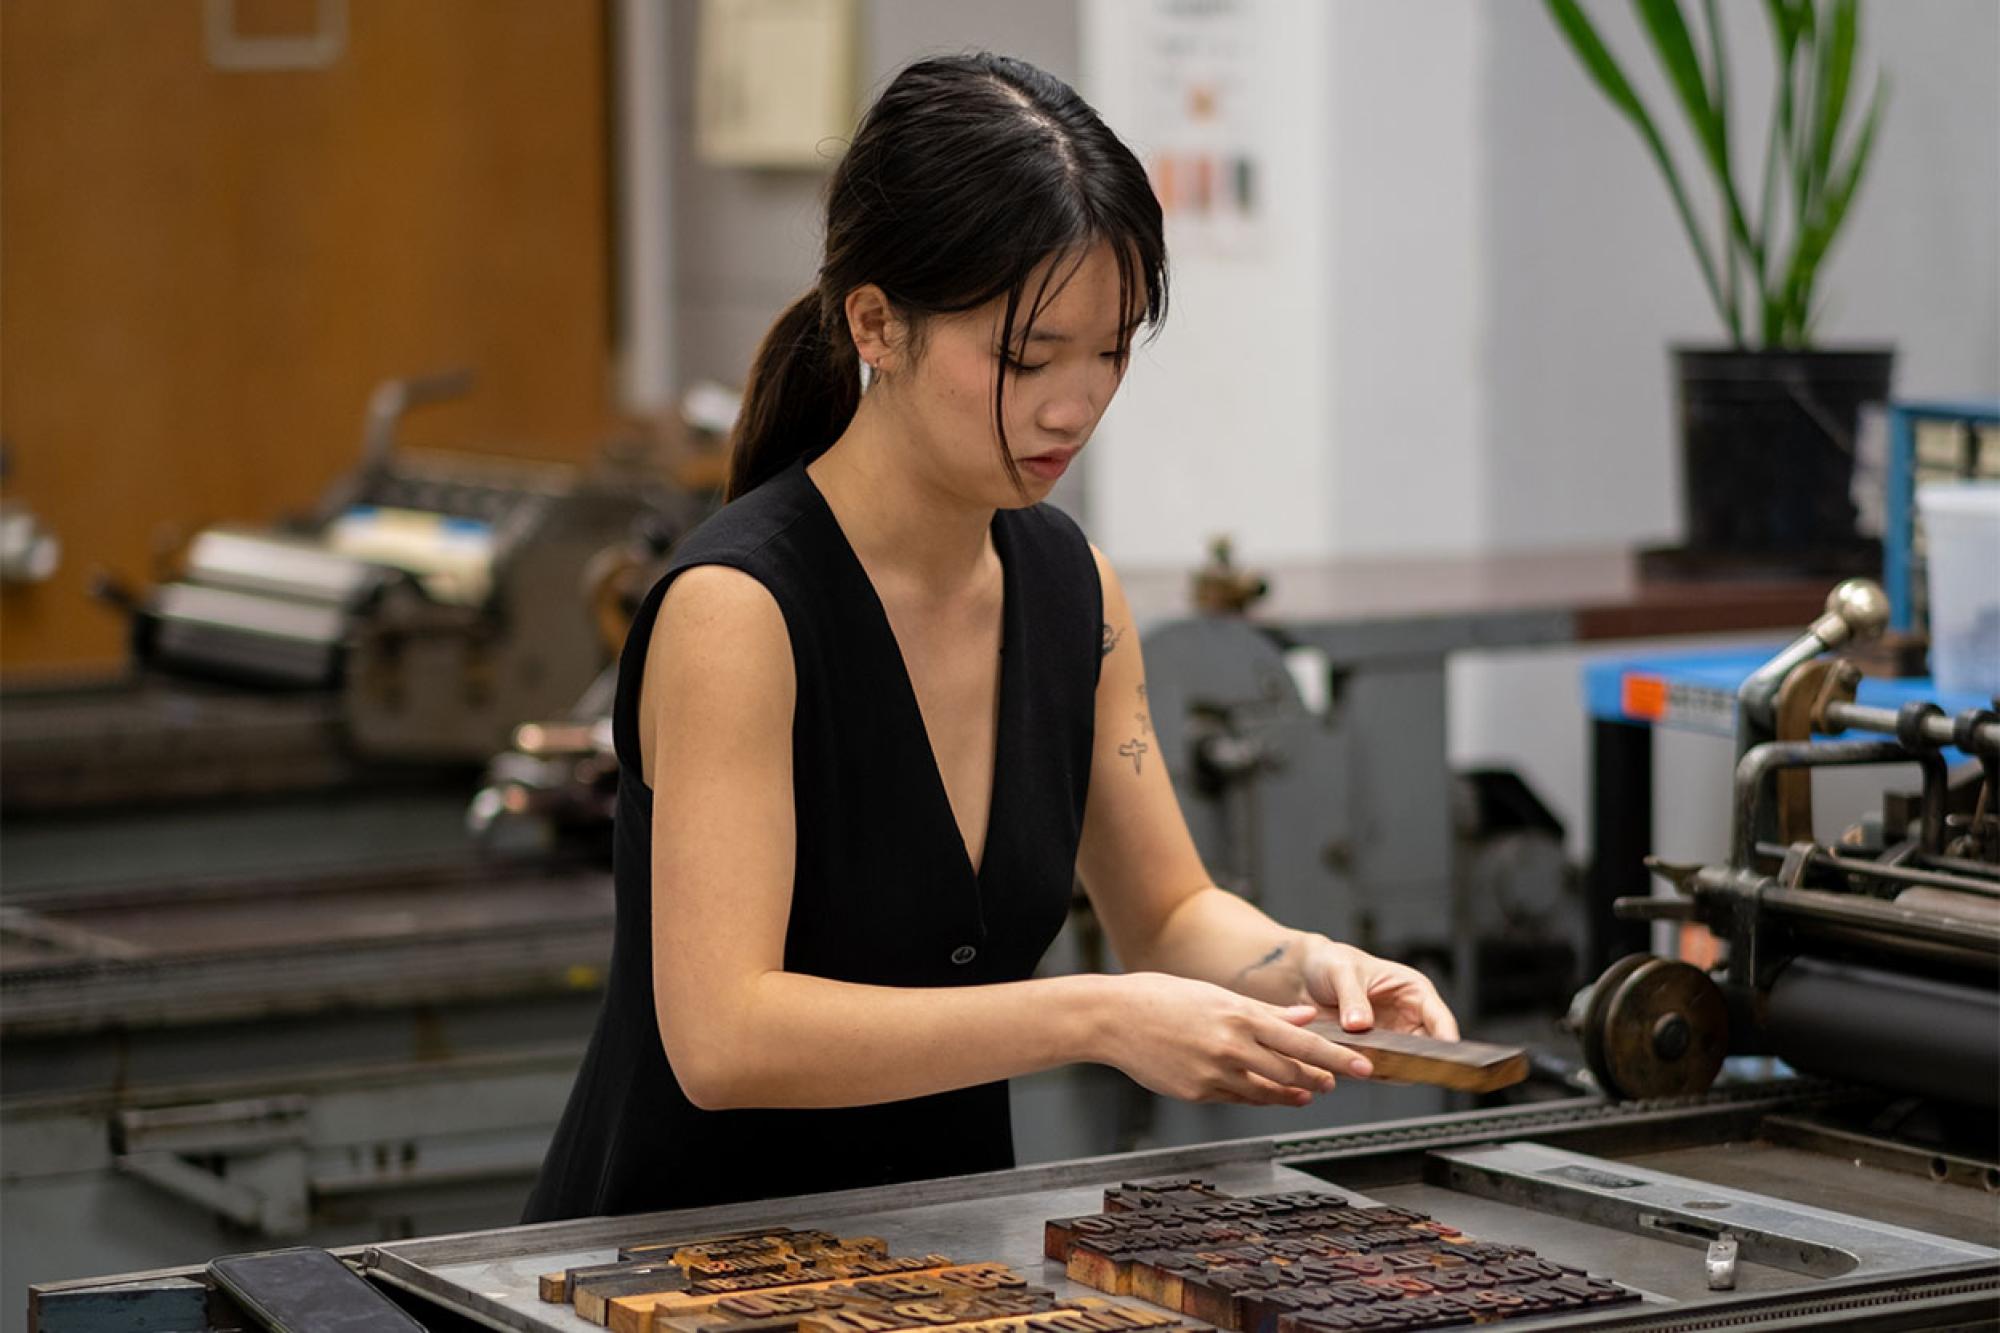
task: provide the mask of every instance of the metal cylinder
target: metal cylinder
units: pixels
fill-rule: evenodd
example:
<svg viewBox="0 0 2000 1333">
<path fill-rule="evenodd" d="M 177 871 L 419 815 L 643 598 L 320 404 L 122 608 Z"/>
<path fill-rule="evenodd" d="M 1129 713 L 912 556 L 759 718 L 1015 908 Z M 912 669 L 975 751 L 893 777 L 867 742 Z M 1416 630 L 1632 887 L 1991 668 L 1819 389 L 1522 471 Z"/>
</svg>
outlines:
<svg viewBox="0 0 2000 1333">
<path fill-rule="evenodd" d="M 2000 1108 L 2000 992 L 1802 956 L 1785 966 L 1771 984 L 1764 1012 L 1764 1033 L 1771 1050 L 1798 1069 L 1977 1107 Z"/>
</svg>

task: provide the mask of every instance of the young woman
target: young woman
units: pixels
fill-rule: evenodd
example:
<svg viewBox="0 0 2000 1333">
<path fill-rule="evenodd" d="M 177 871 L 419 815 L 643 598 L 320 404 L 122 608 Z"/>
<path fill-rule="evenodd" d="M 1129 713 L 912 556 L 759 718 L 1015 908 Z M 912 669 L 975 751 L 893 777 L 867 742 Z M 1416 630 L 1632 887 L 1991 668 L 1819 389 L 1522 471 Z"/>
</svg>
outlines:
<svg viewBox="0 0 2000 1333">
<path fill-rule="evenodd" d="M 528 1221 L 718 1203 L 1003 1168 L 1013 1164 L 1006 1078 L 1081 1060 L 1111 1064 L 1154 1092 L 1190 1099 L 1301 1106 L 1368 1062 L 1302 1027 L 1316 1016 L 1456 1036 L 1452 1017 L 1422 974 L 1321 937 L 1290 931 L 1207 880 L 1153 743 L 1137 632 L 1114 572 L 1061 512 L 1038 503 L 1084 446 L 1119 384 L 1136 330 L 1159 324 L 1167 301 L 1160 211 L 1140 164 L 1067 85 L 1020 61 L 985 55 L 922 62 L 902 71 L 867 114 L 830 182 L 819 285 L 782 315 L 759 350 L 735 444 L 730 504 L 687 539 L 636 618 L 623 658 L 613 723 L 622 767 L 616 833 L 617 930 L 605 1008 L 526 1215 Z M 1080 875 L 1125 973 L 1031 979 Z"/>
</svg>

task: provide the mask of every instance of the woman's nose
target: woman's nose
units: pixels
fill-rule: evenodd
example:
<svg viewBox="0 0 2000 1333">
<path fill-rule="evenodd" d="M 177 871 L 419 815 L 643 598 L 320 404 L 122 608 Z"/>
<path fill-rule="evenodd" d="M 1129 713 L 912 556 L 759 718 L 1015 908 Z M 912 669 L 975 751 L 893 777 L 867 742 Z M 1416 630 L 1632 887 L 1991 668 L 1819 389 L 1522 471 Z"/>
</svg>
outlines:
<svg viewBox="0 0 2000 1333">
<path fill-rule="evenodd" d="M 1037 415 L 1037 425 L 1049 432 L 1064 435 L 1077 435 L 1087 430 L 1094 419 L 1096 409 L 1089 396 L 1081 392 L 1067 392 L 1052 398 L 1044 403 Z"/>
</svg>

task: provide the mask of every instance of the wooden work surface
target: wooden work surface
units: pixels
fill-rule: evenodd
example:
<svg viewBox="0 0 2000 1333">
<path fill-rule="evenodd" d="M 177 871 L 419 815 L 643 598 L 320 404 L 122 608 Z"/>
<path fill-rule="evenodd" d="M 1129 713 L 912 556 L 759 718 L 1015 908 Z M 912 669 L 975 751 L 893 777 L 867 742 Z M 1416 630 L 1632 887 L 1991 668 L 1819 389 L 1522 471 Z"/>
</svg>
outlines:
<svg viewBox="0 0 2000 1333">
<path fill-rule="evenodd" d="M 1252 619 L 1269 623 L 1473 617 L 1496 612 L 1555 611 L 1574 616 L 1573 639 L 1580 641 L 1803 627 L 1820 613 L 1836 578 L 1773 580 L 1648 581 L 1641 578 L 1637 553 L 1622 548 L 1587 548 L 1550 552 L 1525 552 L 1478 556 L 1330 560 L 1250 566 L 1268 578 L 1271 592 L 1253 608 Z M 1188 569 L 1137 568 L 1120 572 L 1134 610 L 1141 618 L 1163 618 L 1191 613 Z"/>
</svg>

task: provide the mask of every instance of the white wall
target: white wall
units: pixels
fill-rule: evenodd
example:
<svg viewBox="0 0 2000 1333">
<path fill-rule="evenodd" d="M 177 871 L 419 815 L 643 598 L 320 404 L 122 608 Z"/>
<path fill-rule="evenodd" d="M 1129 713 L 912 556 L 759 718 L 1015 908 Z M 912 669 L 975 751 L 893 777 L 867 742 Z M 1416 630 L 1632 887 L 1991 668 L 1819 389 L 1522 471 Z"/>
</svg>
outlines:
<svg viewBox="0 0 2000 1333">
<path fill-rule="evenodd" d="M 1446 0 L 1427 4 L 1343 3 L 1332 6 L 1335 30 L 1326 77 L 1333 85 L 1333 152 L 1322 162 L 1331 199 L 1332 282 L 1316 315 L 1335 328 L 1334 358 L 1322 369 L 1335 383 L 1330 414 L 1305 446 L 1332 454 L 1335 526 L 1320 538 L 1319 549 L 1338 555 L 1468 550 L 1481 545 L 1482 430 L 1488 386 L 1483 330 L 1487 162 L 1481 133 L 1479 92 L 1494 7 L 1485 0 Z"/>
<path fill-rule="evenodd" d="M 1290 212 L 1265 253 L 1246 261 L 1175 252 L 1175 304 L 1165 336 L 1140 360 L 1091 451 L 1091 529 L 1117 561 L 1186 564 L 1212 531 L 1233 530 L 1247 559 L 1649 544 L 1677 539 L 1681 526 L 1667 349 L 1675 340 L 1716 341 L 1721 333 L 1663 185 L 1634 132 L 1589 83 L 1538 2 L 1479 0 L 1257 0 L 1249 7 L 1266 28 L 1269 155 Z M 2000 18 L 1992 0 L 1898 0 L 1866 7 L 1858 98 L 1882 65 L 1894 81 L 1872 168 L 1824 274 L 1827 341 L 1892 341 L 1902 350 L 1897 384 L 1904 395 L 2000 394 Z M 1450 672 L 1453 758 L 1520 765 L 1580 835 L 1586 795 L 1578 652 L 1461 657 Z M 1083 0 L 1083 88 L 1115 129 L 1132 136 L 1145 1 Z M 1727 757 L 1697 736 L 1661 742 L 1662 849 L 1696 856 L 1720 841 L 1719 814 L 1688 798 L 1727 777 Z M 1744 175 L 1755 176 L 1771 82 L 1763 9 L 1751 0 L 1724 0 Z M 1701 189 L 1701 174 L 1627 5 L 1585 0 Z"/>
<path fill-rule="evenodd" d="M 1097 542 L 1123 563 L 1185 565 L 1199 561 L 1208 535 L 1229 532 L 1249 559 L 1319 555 L 1337 525 L 1332 503 L 1334 454 L 1326 445 L 1336 334 L 1324 316 L 1332 256 L 1326 242 L 1332 223 L 1325 168 L 1334 120 L 1323 66 L 1332 41 L 1333 8 L 1281 0 L 1243 0 L 1259 80 L 1246 94 L 1243 122 L 1253 129 L 1262 194 L 1261 242 L 1252 253 L 1204 254 L 1170 217 L 1167 238 L 1172 265 L 1170 316 L 1158 340 L 1137 347 L 1126 383 L 1086 453 L 1089 526 Z M 1082 34 L 1083 94 L 1144 160 L 1161 145 L 1145 110 L 1155 93 L 1148 59 L 1158 35 L 1147 23 L 1154 7 L 1111 0 L 1084 0 Z"/>
</svg>

